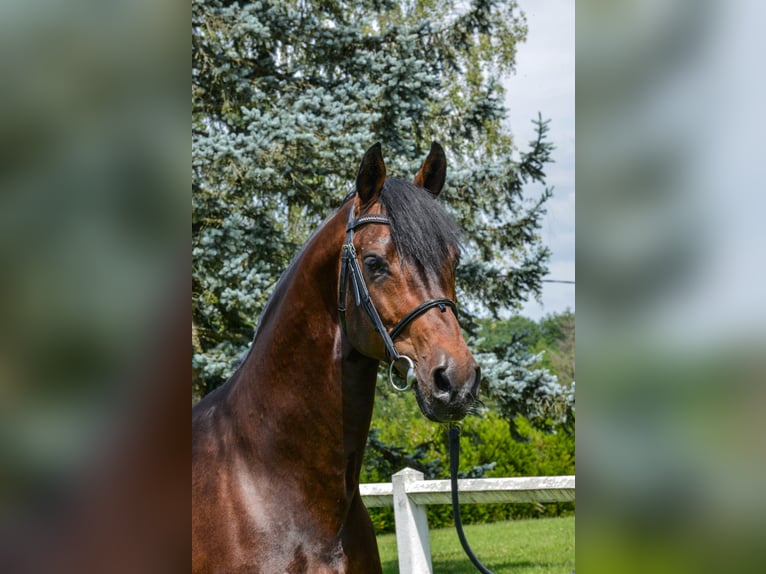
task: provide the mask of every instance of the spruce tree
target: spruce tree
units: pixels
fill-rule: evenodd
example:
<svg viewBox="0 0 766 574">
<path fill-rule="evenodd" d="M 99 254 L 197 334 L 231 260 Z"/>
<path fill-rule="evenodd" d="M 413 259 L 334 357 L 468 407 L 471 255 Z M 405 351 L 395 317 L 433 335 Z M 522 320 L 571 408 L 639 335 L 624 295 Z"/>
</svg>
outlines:
<svg viewBox="0 0 766 574">
<path fill-rule="evenodd" d="M 432 1 L 259 0 L 249 3 L 220 0 L 192 0 L 193 303 L 194 396 L 199 397 L 223 382 L 252 339 L 254 327 L 276 280 L 308 236 L 350 190 L 363 150 L 380 140 L 391 175 L 412 177 L 433 140 L 441 142 L 448 155 L 447 185 L 441 198 L 466 231 L 466 249 L 459 269 L 458 292 L 462 323 L 471 332 L 477 317 L 519 307 L 528 297 L 539 295 L 549 253 L 538 234 L 550 190 L 525 199 L 527 184 L 545 182 L 544 170 L 553 148 L 546 138 L 548 124 L 537 118 L 537 139 L 520 148 L 507 132 L 504 90 L 500 78 L 513 72 L 516 46 L 526 36 L 525 20 L 514 0 Z"/>
</svg>

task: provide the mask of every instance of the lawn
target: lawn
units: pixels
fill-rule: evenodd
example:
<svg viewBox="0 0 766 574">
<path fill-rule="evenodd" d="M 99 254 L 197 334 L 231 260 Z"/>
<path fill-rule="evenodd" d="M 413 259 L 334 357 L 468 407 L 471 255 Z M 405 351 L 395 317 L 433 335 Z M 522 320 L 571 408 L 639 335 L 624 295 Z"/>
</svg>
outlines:
<svg viewBox="0 0 766 574">
<path fill-rule="evenodd" d="M 468 541 L 475 553 L 485 566 L 497 574 L 509 572 L 516 574 L 569 574 L 575 570 L 575 517 L 563 517 L 513 521 L 466 526 L 465 530 Z M 430 542 L 434 574 L 473 574 L 477 572 L 463 552 L 455 530 L 451 528 L 430 530 Z M 395 534 L 378 535 L 378 542 L 384 574 L 399 573 Z"/>
</svg>

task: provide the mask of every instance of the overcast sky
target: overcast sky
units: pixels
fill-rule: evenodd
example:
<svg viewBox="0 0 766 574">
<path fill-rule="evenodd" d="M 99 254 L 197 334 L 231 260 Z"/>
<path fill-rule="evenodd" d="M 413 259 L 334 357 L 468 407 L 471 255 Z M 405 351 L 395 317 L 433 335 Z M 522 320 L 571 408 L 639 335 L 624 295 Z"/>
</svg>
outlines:
<svg viewBox="0 0 766 574">
<path fill-rule="evenodd" d="M 523 149 L 535 133 L 531 121 L 540 111 L 544 119 L 551 119 L 549 137 L 556 147 L 553 157 L 556 162 L 547 166 L 547 184 L 554 187 L 554 195 L 548 202 L 548 213 L 544 220 L 541 232 L 544 242 L 552 251 L 547 279 L 575 280 L 575 0 L 519 0 L 520 7 L 527 15 L 528 31 L 527 41 L 518 47 L 516 73 L 506 80 L 510 127 L 519 147 Z M 547 314 L 575 308 L 575 286 L 568 284 L 544 283 L 542 306 L 534 301 L 527 303 L 522 311 L 523 315 L 537 319 Z"/>
</svg>

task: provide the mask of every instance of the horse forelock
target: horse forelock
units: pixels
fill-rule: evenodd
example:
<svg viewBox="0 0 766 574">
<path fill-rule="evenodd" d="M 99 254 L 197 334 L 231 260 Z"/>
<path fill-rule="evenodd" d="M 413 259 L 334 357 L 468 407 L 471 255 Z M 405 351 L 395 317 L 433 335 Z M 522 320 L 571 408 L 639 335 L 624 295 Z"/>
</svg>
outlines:
<svg viewBox="0 0 766 574">
<path fill-rule="evenodd" d="M 440 273 L 443 269 L 444 264 L 460 251 L 463 233 L 460 227 L 435 197 L 428 191 L 405 180 L 390 177 L 385 183 L 381 192 L 380 200 L 391 223 L 391 236 L 400 256 L 415 263 L 430 273 Z"/>
</svg>

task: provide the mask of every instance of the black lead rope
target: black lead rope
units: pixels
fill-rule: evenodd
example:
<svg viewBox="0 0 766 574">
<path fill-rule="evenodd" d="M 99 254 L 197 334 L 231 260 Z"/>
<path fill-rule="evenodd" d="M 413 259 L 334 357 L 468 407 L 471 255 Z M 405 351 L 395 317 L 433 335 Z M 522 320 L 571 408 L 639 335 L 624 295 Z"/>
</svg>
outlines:
<svg viewBox="0 0 766 574">
<path fill-rule="evenodd" d="M 460 435 L 460 431 L 458 427 L 453 426 L 449 428 L 450 469 L 451 483 L 451 493 L 453 516 L 457 533 L 463 549 L 468 557 L 481 574 L 494 574 L 480 562 L 471 549 L 464 534 L 461 520 L 458 493 L 457 473 L 458 475 L 460 445 L 459 441 Z"/>
</svg>

